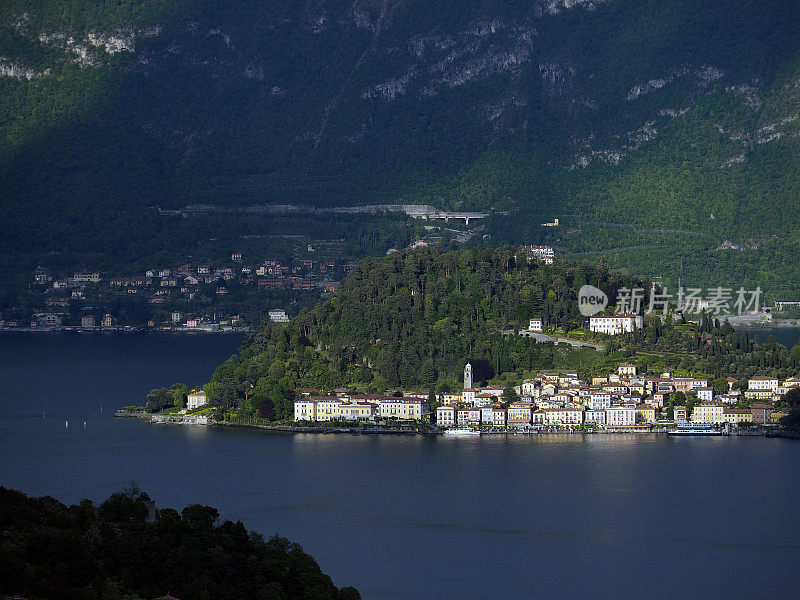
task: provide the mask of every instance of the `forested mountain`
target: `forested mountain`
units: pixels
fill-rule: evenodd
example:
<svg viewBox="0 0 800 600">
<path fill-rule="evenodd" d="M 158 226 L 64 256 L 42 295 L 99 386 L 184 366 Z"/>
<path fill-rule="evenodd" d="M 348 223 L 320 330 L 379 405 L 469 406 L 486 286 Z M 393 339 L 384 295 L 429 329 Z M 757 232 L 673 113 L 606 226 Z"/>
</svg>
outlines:
<svg viewBox="0 0 800 600">
<path fill-rule="evenodd" d="M 300 386 L 328 390 L 340 386 L 380 392 L 397 389 L 452 391 L 460 387 L 465 362 L 470 359 L 476 366 L 476 382 L 514 371 L 518 374 L 538 369 L 577 365 L 564 362 L 578 357 L 569 346 L 540 343 L 526 337 L 502 335 L 504 330 L 526 328 L 532 316 L 544 317 L 548 327 L 575 328 L 585 323 L 578 310 L 577 292 L 586 283 L 602 289 L 613 299 L 620 287 L 648 286 L 639 280 L 609 270 L 603 263 L 571 265 L 549 265 L 517 255 L 515 247 L 481 247 L 446 253 L 434 247 L 361 260 L 336 294 L 310 311 L 304 311 L 287 326 L 265 322 L 239 352 L 217 369 L 205 389 L 212 404 L 227 408 L 238 405 L 244 414 L 253 414 L 267 399 L 279 418 L 292 418 L 291 392 Z"/>
<path fill-rule="evenodd" d="M 549 240 L 575 253 L 613 252 L 615 264 L 627 264 L 648 275 L 674 276 L 683 257 L 687 275 L 734 286 L 755 281 L 784 291 L 795 268 L 787 258 L 796 255 L 800 188 L 800 14 L 794 1 L 510 0 L 504 2 L 392 0 L 221 3 L 208 0 L 172 3 L 161 0 L 74 2 L 7 0 L 0 9 L 0 216 L 7 227 L 0 244 L 3 252 L 62 251 L 65 243 L 84 252 L 110 252 L 133 241 L 167 239 L 176 226 L 151 210 L 152 206 L 285 204 L 342 205 L 405 201 L 456 209 L 495 209 L 488 231 L 495 239 L 517 243 Z M 544 231 L 538 223 L 558 216 L 565 228 Z"/>
</svg>

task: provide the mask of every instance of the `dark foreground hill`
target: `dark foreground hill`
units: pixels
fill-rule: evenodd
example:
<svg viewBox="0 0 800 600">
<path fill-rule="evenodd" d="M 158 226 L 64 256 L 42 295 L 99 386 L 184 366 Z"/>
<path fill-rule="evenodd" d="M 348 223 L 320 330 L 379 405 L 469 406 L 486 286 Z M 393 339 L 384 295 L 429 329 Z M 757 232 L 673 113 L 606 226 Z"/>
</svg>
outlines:
<svg viewBox="0 0 800 600">
<path fill-rule="evenodd" d="M 168 595 L 184 600 L 305 599 L 357 600 L 361 595 L 353 588 L 337 589 L 312 558 L 298 545 L 276 535 L 268 540 L 246 529 L 241 522 L 218 522 L 219 514 L 212 506 L 189 505 L 179 513 L 172 509 L 155 509 L 146 494 L 132 486 L 96 506 L 87 499 L 77 505 L 67 506 L 51 497 L 32 498 L 0 486 L 0 595 L 15 594 L 37 600 L 147 600 Z"/>
</svg>

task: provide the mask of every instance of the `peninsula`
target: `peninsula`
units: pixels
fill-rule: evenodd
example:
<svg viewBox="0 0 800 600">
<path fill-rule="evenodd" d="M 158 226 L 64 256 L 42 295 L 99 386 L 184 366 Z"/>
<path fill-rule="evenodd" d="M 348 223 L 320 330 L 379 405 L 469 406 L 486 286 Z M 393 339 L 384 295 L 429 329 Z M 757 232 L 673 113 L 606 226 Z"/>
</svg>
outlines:
<svg viewBox="0 0 800 600">
<path fill-rule="evenodd" d="M 571 263 L 556 261 L 532 247 L 479 248 L 448 253 L 423 247 L 359 263 L 332 297 L 287 323 L 264 322 L 232 358 L 219 366 L 203 390 L 177 386 L 151 392 L 146 407 L 156 421 L 199 423 L 217 422 L 253 426 L 350 428 L 361 423 L 361 429 L 431 431 L 465 428 L 507 432 L 530 432 L 542 430 L 647 431 L 688 422 L 744 428 L 777 425 L 795 409 L 800 391 L 800 345 L 790 350 L 772 340 L 752 339 L 701 306 L 695 316 L 668 303 L 646 314 L 619 313 L 615 305 L 588 319 L 580 313 L 579 289 L 590 284 L 622 303 L 625 290 L 642 290 L 642 308 L 664 295 L 657 286 L 611 270 L 603 263 Z"/>
</svg>

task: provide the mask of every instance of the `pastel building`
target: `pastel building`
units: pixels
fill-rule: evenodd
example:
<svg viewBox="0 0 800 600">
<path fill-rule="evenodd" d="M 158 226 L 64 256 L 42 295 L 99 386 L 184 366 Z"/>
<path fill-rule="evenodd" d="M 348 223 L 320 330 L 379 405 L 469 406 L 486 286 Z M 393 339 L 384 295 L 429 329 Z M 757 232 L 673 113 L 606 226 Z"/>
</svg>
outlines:
<svg viewBox="0 0 800 600">
<path fill-rule="evenodd" d="M 700 403 L 695 406 L 692 412 L 691 418 L 692 422 L 705 423 L 720 424 L 724 422 L 724 405 L 720 403 Z"/>
<path fill-rule="evenodd" d="M 580 426 L 583 422 L 584 410 L 576 408 L 553 408 L 549 409 L 543 409 L 545 413 L 545 420 L 547 425 L 560 426 Z"/>
<path fill-rule="evenodd" d="M 207 403 L 206 393 L 202 390 L 194 390 L 188 394 L 187 399 L 187 409 L 192 410 L 204 405 Z"/>
<path fill-rule="evenodd" d="M 534 409 L 532 402 L 518 401 L 509 405 L 507 416 L 509 426 L 523 426 L 531 423 L 531 416 Z"/>
<path fill-rule="evenodd" d="M 327 421 L 336 420 L 340 418 L 339 408 L 342 403 L 341 399 L 333 396 L 316 397 L 316 421 Z"/>
<path fill-rule="evenodd" d="M 468 421 L 470 425 L 480 425 L 481 421 L 481 408 L 474 406 L 469 408 Z"/>
<path fill-rule="evenodd" d="M 367 402 L 353 401 L 340 404 L 339 409 L 339 415 L 341 419 L 351 421 L 365 421 L 373 419 L 377 413 L 378 407 L 374 404 Z"/>
<path fill-rule="evenodd" d="M 734 424 L 753 423 L 753 412 L 749 409 L 723 408 L 723 416 L 724 422 Z"/>
<path fill-rule="evenodd" d="M 427 399 L 404 397 L 402 398 L 395 398 L 381 399 L 379 405 L 379 416 L 383 418 L 393 418 L 411 420 L 422 420 L 423 416 L 430 412 L 430 405 Z"/>
<path fill-rule="evenodd" d="M 637 372 L 637 366 L 627 363 L 623 363 L 618 366 L 617 371 L 618 375 L 622 377 L 631 377 L 636 376 Z"/>
</svg>

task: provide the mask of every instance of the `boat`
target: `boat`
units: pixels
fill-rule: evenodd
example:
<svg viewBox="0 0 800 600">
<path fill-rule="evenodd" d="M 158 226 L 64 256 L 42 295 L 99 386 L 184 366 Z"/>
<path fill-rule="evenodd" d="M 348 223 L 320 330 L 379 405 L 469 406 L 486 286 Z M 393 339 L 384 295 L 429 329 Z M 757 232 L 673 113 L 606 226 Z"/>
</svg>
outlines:
<svg viewBox="0 0 800 600">
<path fill-rule="evenodd" d="M 444 431 L 444 435 L 463 436 L 467 436 L 480 435 L 480 431 L 469 429 L 464 429 L 458 428 L 460 429 L 449 429 Z"/>
<path fill-rule="evenodd" d="M 708 423 L 689 423 L 680 425 L 675 429 L 667 432 L 668 435 L 677 436 L 721 436 L 722 432 L 714 429 L 712 424 Z"/>
</svg>

